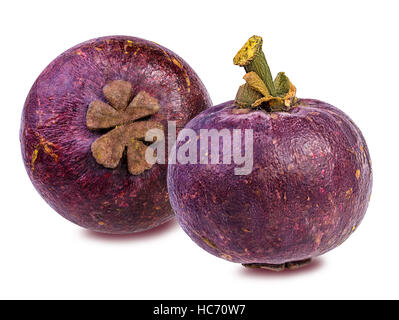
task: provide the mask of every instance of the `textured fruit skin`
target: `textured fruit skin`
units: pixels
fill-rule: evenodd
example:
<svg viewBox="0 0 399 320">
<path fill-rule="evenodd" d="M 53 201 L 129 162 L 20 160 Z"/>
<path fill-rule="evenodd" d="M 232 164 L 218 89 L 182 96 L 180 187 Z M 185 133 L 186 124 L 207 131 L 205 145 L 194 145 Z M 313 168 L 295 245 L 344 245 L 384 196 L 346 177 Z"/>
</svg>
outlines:
<svg viewBox="0 0 399 320">
<path fill-rule="evenodd" d="M 150 119 L 160 121 L 166 129 L 168 120 L 177 121 L 177 127 L 183 127 L 191 118 L 212 104 L 207 91 L 196 74 L 185 61 L 169 50 L 152 42 L 137 38 L 124 36 L 110 36 L 91 40 L 73 47 L 59 56 L 43 71 L 34 84 L 28 96 L 23 110 L 20 137 L 24 163 L 33 185 L 50 206 L 67 219 L 83 227 L 100 232 L 121 234 L 141 231 L 155 227 L 171 219 L 174 215 L 168 200 L 166 185 L 166 177 L 167 165 L 156 165 L 136 177 L 128 173 L 125 156 L 116 169 L 108 169 L 96 163 L 91 153 L 90 147 L 93 141 L 105 132 L 91 131 L 86 126 L 86 114 L 89 104 L 95 100 L 105 101 L 102 91 L 103 86 L 113 80 L 123 80 L 131 82 L 134 96 L 142 89 L 159 100 L 162 109 Z"/>
<path fill-rule="evenodd" d="M 319 100 L 300 99 L 290 111 L 269 113 L 260 110 L 238 115 L 232 101 L 208 109 L 189 122 L 186 127 L 193 129 L 198 133 L 200 129 L 253 129 L 254 143 L 254 166 L 250 175 L 234 176 L 235 165 L 192 165 L 170 164 L 168 172 L 168 190 L 172 206 L 183 229 L 200 247 L 217 256 L 234 262 L 278 264 L 306 259 L 320 255 L 336 247 L 346 240 L 360 223 L 367 209 L 372 185 L 372 174 L 369 153 L 364 139 L 359 129 L 341 110 Z M 244 141 L 242 133 L 242 151 Z"/>
</svg>

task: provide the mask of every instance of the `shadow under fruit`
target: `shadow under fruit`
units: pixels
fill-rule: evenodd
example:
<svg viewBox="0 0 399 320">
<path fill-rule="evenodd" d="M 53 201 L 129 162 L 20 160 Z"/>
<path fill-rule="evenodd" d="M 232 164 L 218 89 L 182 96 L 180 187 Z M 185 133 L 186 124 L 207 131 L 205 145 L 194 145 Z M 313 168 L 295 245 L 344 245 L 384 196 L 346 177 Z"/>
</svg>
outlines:
<svg viewBox="0 0 399 320">
<path fill-rule="evenodd" d="M 210 253 L 233 262 L 243 263 L 246 267 L 271 269 L 276 271 L 297 268 L 309 263 L 311 258 L 322 254 L 338 246 L 350 236 L 359 225 L 367 209 L 372 187 L 372 173 L 369 153 L 363 135 L 351 119 L 340 110 L 324 102 L 312 99 L 300 99 L 295 97 L 296 89 L 285 74 L 280 72 L 273 81 L 261 48 L 263 39 L 254 35 L 235 57 L 234 62 L 246 69 L 245 84 L 239 88 L 236 99 L 205 110 L 188 123 L 186 127 L 195 131 L 199 137 L 201 129 L 241 129 L 241 150 L 245 150 L 244 129 L 253 129 L 253 169 L 248 175 L 234 175 L 235 164 L 211 164 L 211 149 L 208 150 L 208 165 L 184 164 L 170 164 L 168 174 L 168 188 L 172 206 L 176 213 L 178 221 L 187 234 L 201 247 Z M 219 159 L 223 157 L 224 141 L 220 140 Z M 177 149 L 184 144 L 184 140 L 177 144 Z M 198 154 L 200 149 L 200 138 L 197 144 Z"/>
<path fill-rule="evenodd" d="M 169 50 L 150 41 L 126 36 L 112 36 L 91 40 L 73 47 L 56 58 L 39 76 L 29 93 L 23 110 L 20 136 L 23 159 L 30 179 L 41 196 L 63 217 L 83 227 L 99 232 L 123 234 L 147 230 L 170 220 L 173 216 L 166 188 L 166 165 L 146 163 L 144 157 L 148 145 L 144 140 L 145 132 L 149 129 L 167 130 L 167 120 L 176 121 L 177 128 L 181 128 L 192 118 L 211 104 L 207 91 L 198 77 L 185 61 Z"/>
</svg>

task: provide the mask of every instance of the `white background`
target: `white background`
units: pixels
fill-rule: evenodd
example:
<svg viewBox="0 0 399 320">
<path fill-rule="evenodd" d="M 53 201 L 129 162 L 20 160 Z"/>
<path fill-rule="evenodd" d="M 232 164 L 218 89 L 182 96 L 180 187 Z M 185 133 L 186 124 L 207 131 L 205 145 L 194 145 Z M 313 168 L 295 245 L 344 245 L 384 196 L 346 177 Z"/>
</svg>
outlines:
<svg viewBox="0 0 399 320">
<path fill-rule="evenodd" d="M 0 298 L 120 298 L 145 299 L 212 298 L 263 299 L 296 298 L 399 298 L 399 269 L 398 150 L 399 146 L 398 57 L 399 1 L 208 1 L 37 1 L 2 1 L 0 5 L 0 86 L 1 90 L 0 223 Z M 21 113 L 26 96 L 38 75 L 56 56 L 76 44 L 95 37 L 117 34 L 136 36 L 155 41 L 175 51 L 193 67 L 206 85 L 215 105 L 234 98 L 238 86 L 242 83 L 243 70 L 232 64 L 232 58 L 248 37 L 257 34 L 264 37 L 264 47 L 272 72 L 285 71 L 295 85 L 299 97 L 321 99 L 342 109 L 358 124 L 367 140 L 373 163 L 374 185 L 370 206 L 361 226 L 342 246 L 315 260 L 312 266 L 295 272 L 275 273 L 250 271 L 238 265 L 216 258 L 196 246 L 176 224 L 172 223 L 157 230 L 130 236 L 102 236 L 87 231 L 65 220 L 51 209 L 33 188 L 21 161 L 19 130 Z"/>
</svg>

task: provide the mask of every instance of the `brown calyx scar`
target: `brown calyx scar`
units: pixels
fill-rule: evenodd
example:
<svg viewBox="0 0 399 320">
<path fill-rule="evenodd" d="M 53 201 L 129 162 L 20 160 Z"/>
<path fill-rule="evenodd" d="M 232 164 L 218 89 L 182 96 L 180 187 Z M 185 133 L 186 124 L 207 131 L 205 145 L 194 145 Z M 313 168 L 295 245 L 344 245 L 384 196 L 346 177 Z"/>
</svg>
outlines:
<svg viewBox="0 0 399 320">
<path fill-rule="evenodd" d="M 104 167 L 113 169 L 117 167 L 123 155 L 125 148 L 127 148 L 127 159 L 129 172 L 134 175 L 138 175 L 151 168 L 152 164 L 148 163 L 145 158 L 145 154 L 148 147 L 143 141 L 147 132 L 152 129 L 164 129 L 161 123 L 156 121 L 146 120 L 136 121 L 155 114 L 161 109 L 158 100 L 146 92 L 141 90 L 132 100 L 133 95 L 133 91 L 131 83 L 123 80 L 116 80 L 111 82 L 103 87 L 103 93 L 108 103 L 98 100 L 92 102 L 89 106 L 86 117 L 86 125 L 90 130 L 113 129 L 94 141 L 91 146 L 92 154 L 98 164 L 103 165 Z"/>
</svg>

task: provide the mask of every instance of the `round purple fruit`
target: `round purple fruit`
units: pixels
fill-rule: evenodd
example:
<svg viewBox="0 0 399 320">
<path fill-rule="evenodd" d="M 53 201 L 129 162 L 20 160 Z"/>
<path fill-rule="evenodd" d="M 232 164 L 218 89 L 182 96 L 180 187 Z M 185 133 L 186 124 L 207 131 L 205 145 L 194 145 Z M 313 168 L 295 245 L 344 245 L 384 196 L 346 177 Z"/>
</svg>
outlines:
<svg viewBox="0 0 399 320">
<path fill-rule="evenodd" d="M 262 39 L 254 35 L 238 53 L 234 60 L 235 64 L 246 67 L 245 84 L 239 88 L 235 101 L 229 101 L 206 110 L 189 122 L 177 141 L 175 153 L 177 157 L 176 164 L 169 164 L 168 177 L 168 190 L 172 206 L 183 229 L 200 247 L 217 256 L 250 267 L 280 270 L 297 268 L 309 263 L 312 257 L 318 256 L 338 246 L 350 236 L 359 225 L 366 212 L 372 188 L 372 173 L 369 153 L 362 133 L 349 117 L 337 108 L 317 100 L 295 98 L 296 89 L 283 72 L 273 80 L 261 49 Z M 187 149 L 195 154 L 190 161 L 179 162 L 179 155 L 184 161 Z M 215 144 L 206 144 L 209 138 L 214 140 L 219 149 L 213 149 Z"/>
<path fill-rule="evenodd" d="M 39 76 L 29 93 L 23 111 L 20 138 L 24 163 L 33 185 L 50 206 L 67 219 L 83 227 L 100 232 L 122 234 L 143 231 L 160 225 L 173 217 L 166 188 L 167 164 L 149 163 L 145 156 L 149 143 L 144 139 L 149 129 L 166 130 L 168 121 L 176 121 L 177 128 L 181 128 L 192 118 L 212 104 L 208 94 L 199 78 L 186 62 L 169 50 L 155 43 L 138 38 L 123 36 L 113 36 L 91 40 L 73 47 L 56 58 Z"/>
</svg>

